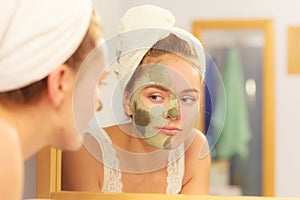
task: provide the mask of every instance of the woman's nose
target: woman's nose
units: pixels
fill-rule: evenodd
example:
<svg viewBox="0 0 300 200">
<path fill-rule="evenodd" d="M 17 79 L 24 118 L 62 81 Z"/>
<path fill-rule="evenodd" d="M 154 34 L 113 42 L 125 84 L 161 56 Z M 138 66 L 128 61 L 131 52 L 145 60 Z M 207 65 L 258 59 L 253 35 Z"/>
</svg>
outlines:
<svg viewBox="0 0 300 200">
<path fill-rule="evenodd" d="M 167 113 L 167 118 L 169 118 L 173 120 L 177 120 L 180 119 L 181 116 L 180 115 L 179 109 L 174 107 L 170 109 L 169 109 Z"/>
</svg>

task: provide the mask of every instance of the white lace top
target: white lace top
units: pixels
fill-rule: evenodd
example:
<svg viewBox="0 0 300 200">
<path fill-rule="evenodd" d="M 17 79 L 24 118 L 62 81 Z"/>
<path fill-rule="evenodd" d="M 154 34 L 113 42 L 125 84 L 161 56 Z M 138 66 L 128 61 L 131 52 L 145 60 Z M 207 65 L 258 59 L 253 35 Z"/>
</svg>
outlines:
<svg viewBox="0 0 300 200">
<path fill-rule="evenodd" d="M 106 132 L 102 129 L 99 134 L 93 134 L 90 130 L 88 134 L 95 139 L 99 145 L 97 149 L 101 148 L 102 152 L 102 155 L 100 155 L 104 164 L 104 175 L 102 187 L 101 191 L 108 193 L 121 193 L 123 186 L 121 179 L 122 177 L 122 173 L 120 169 L 120 163 L 116 151 L 115 147 L 114 147 L 110 138 Z M 178 146 L 178 148 L 171 150 L 168 156 L 167 175 L 167 185 L 166 194 L 177 194 L 181 191 L 183 175 L 184 175 L 184 153 L 182 153 L 184 149 L 184 145 Z M 96 148 L 93 148 L 95 152 Z"/>
</svg>

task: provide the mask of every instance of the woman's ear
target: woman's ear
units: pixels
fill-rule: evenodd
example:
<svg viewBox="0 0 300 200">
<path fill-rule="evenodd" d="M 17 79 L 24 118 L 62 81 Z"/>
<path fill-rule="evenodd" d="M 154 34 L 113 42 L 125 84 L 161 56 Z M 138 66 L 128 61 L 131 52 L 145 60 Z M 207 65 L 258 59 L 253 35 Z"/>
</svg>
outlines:
<svg viewBox="0 0 300 200">
<path fill-rule="evenodd" d="M 69 85 L 74 83 L 70 81 L 71 72 L 72 73 L 70 68 L 66 65 L 64 64 L 54 70 L 48 75 L 47 84 L 47 91 L 48 97 L 53 106 L 57 108 L 62 104 L 71 85 Z"/>
<path fill-rule="evenodd" d="M 128 116 L 132 116 L 132 111 L 130 107 L 128 94 L 124 94 L 123 97 L 122 101 L 125 112 Z"/>
</svg>

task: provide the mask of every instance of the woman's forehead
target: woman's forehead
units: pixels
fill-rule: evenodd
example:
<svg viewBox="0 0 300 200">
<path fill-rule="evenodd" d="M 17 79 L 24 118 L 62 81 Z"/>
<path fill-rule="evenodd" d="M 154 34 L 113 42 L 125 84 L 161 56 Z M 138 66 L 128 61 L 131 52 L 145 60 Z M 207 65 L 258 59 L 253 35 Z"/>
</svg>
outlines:
<svg viewBox="0 0 300 200">
<path fill-rule="evenodd" d="M 197 77 L 195 78 L 200 79 L 201 74 L 198 69 L 190 63 L 195 63 L 191 61 L 189 62 L 190 59 L 188 58 L 183 57 L 183 56 L 171 53 L 167 53 L 158 57 L 145 57 L 145 59 L 143 61 L 143 65 L 149 65 L 160 64 L 165 65 L 177 72 L 177 73 L 190 78 L 190 76 L 196 75 Z"/>
<path fill-rule="evenodd" d="M 176 70 L 171 66 L 158 63 L 154 64 L 139 66 L 141 67 L 145 67 L 145 69 L 143 75 L 136 80 L 135 84 L 135 88 L 148 88 L 151 86 L 154 88 L 161 87 L 161 86 L 167 89 L 169 89 L 177 93 L 188 90 L 190 91 L 195 90 L 199 90 L 200 84 L 197 84 L 201 81 L 200 80 L 199 76 L 194 76 L 195 72 L 194 72 L 192 67 L 191 66 L 191 71 L 187 70 L 183 70 L 182 74 L 180 71 Z"/>
</svg>

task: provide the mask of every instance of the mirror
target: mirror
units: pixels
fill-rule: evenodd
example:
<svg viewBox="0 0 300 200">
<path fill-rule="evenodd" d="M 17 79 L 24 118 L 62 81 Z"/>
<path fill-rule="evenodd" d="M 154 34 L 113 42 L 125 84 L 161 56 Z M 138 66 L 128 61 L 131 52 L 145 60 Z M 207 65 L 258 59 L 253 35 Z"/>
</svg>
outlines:
<svg viewBox="0 0 300 200">
<path fill-rule="evenodd" d="M 219 195 L 231 195 L 274 196 L 274 82 L 273 49 L 273 24 L 271 20 L 257 20 L 225 21 L 221 21 L 194 21 L 193 26 L 193 32 L 202 42 L 207 52 L 211 59 L 206 60 L 214 60 L 222 76 L 226 90 L 227 100 L 229 102 L 226 107 L 226 118 L 223 131 L 220 137 L 214 138 L 210 145 L 216 144 L 212 150 L 211 187 L 211 193 Z M 210 112 L 208 107 L 206 111 L 203 123 L 203 130 L 206 129 L 210 119 Z M 230 120 L 239 115 L 240 123 L 247 128 L 230 124 Z M 237 143 L 243 145 L 243 150 L 231 147 Z M 238 78 L 233 82 L 235 86 L 228 87 L 235 75 Z M 242 85 L 243 94 L 237 95 L 239 89 L 238 85 Z M 244 100 L 244 108 L 237 100 L 238 98 Z M 210 106 L 209 98 L 206 98 L 206 107 Z M 238 72 L 238 68 L 234 69 L 232 67 L 240 67 L 240 74 L 233 75 Z M 233 107 L 229 106 L 231 102 L 235 105 Z M 207 135 L 208 139 L 214 136 Z M 243 78 L 239 84 L 238 79 Z M 245 118 L 241 111 L 244 110 Z M 233 66 L 236 62 L 238 66 Z M 209 77 L 209 72 L 205 75 Z"/>
<path fill-rule="evenodd" d="M 244 20 L 240 21 L 195 21 L 193 24 L 193 34 L 203 42 L 205 47 L 206 47 L 206 40 L 212 40 L 218 42 L 214 38 L 216 34 L 219 37 L 217 32 L 222 32 L 223 36 L 229 33 L 230 37 L 236 37 L 236 33 L 230 33 L 231 31 L 236 32 L 242 31 L 245 34 L 255 35 L 259 32 L 262 43 L 261 54 L 262 52 L 261 78 L 263 81 L 260 87 L 262 97 L 261 112 L 261 158 L 261 178 L 260 182 L 261 188 L 261 195 L 270 196 L 274 196 L 274 97 L 274 89 L 273 81 L 274 77 L 273 60 L 273 23 L 269 20 Z M 65 192 L 61 191 L 61 160 L 62 156 L 61 151 L 50 147 L 47 147 L 39 152 L 37 158 L 37 198 L 44 198 L 71 199 L 88 197 L 93 198 L 99 197 L 104 194 L 94 194 L 83 192 Z M 200 121 L 199 126 L 205 127 L 205 121 Z M 118 196 L 113 198 L 118 198 Z"/>
</svg>

